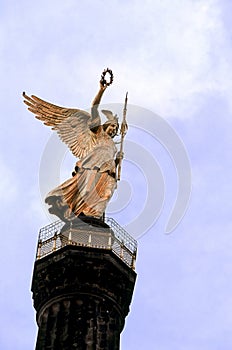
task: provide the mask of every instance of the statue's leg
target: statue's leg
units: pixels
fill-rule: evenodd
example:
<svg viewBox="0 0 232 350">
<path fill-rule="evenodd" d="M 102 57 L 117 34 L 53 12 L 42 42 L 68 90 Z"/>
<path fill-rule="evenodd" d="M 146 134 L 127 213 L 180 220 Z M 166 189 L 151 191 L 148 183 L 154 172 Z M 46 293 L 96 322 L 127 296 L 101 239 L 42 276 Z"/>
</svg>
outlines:
<svg viewBox="0 0 232 350">
<path fill-rule="evenodd" d="M 107 205 L 113 194 L 116 187 L 116 182 L 115 178 L 111 176 L 107 173 L 106 172 L 104 173 L 98 173 L 95 180 L 96 180 L 96 184 L 94 188 L 90 194 L 86 197 L 86 202 L 88 206 L 84 212 L 87 215 L 92 215 L 97 217 L 101 217 L 105 211 Z"/>
</svg>

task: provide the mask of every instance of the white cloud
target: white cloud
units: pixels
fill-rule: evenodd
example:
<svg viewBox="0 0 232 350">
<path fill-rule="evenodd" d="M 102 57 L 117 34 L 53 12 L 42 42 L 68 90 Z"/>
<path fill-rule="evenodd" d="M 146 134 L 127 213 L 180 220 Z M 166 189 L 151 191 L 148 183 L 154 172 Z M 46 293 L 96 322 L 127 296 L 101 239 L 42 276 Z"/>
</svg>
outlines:
<svg viewBox="0 0 232 350">
<path fill-rule="evenodd" d="M 231 55 L 230 42 L 226 36 L 221 18 L 220 5 L 217 1 L 175 1 L 171 3 L 167 1 L 156 3 L 151 8 L 151 2 L 146 1 L 143 9 L 148 10 L 146 16 L 146 27 L 141 28 L 141 37 L 134 46 L 128 48 L 128 55 L 123 63 L 125 71 L 120 73 L 120 77 L 124 77 L 123 85 L 127 85 L 133 96 L 134 103 L 141 104 L 154 108 L 160 114 L 180 116 L 186 117 L 193 114 L 201 103 L 199 94 L 215 91 L 225 92 L 226 98 L 231 91 L 231 70 L 224 56 L 223 51 Z M 145 16 L 142 10 L 138 7 L 137 11 L 141 11 L 139 16 Z"/>
<path fill-rule="evenodd" d="M 99 3 L 81 5 L 71 2 L 67 6 L 59 3 L 54 17 L 53 6 L 46 5 L 46 13 L 39 7 L 34 10 L 31 17 L 31 7 L 26 8 L 21 18 L 12 12 L 5 28 L 9 33 L 5 45 L 6 49 L 14 42 L 20 64 L 23 66 L 21 82 L 41 96 L 57 103 L 79 107 L 87 107 L 91 102 L 97 88 L 97 83 L 102 69 L 109 65 L 115 73 L 115 83 L 105 97 L 103 102 L 118 102 L 123 99 L 122 92 L 129 90 L 129 102 L 153 109 L 158 113 L 165 116 L 186 117 L 192 115 L 201 103 L 200 94 L 209 92 L 222 93 L 227 99 L 231 92 L 231 71 L 228 63 L 231 55 L 230 41 L 226 33 L 222 18 L 220 1 L 216 0 L 183 1 L 177 0 L 152 1 L 144 0 L 142 8 L 140 1 L 120 3 L 113 1 L 109 12 L 108 7 L 99 6 Z M 23 34 L 27 44 L 22 46 L 20 38 Z M 65 21 L 65 14 L 69 15 L 69 22 Z M 43 26 L 39 25 L 42 19 Z M 50 30 L 46 30 L 49 24 Z"/>
</svg>

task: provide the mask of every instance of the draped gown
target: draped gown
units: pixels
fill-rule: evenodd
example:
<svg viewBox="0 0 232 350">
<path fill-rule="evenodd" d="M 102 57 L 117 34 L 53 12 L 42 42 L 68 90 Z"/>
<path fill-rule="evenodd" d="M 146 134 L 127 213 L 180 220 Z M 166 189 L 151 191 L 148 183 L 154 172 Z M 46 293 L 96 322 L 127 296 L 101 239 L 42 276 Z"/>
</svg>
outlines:
<svg viewBox="0 0 232 350">
<path fill-rule="evenodd" d="M 76 163 L 76 171 L 74 176 L 63 183 L 53 190 L 49 192 L 45 200 L 51 207 L 49 208 L 49 212 L 61 218 L 62 220 L 67 221 L 74 219 L 78 215 L 83 214 L 99 218 L 103 215 L 107 204 L 113 194 L 116 187 L 116 170 L 115 155 L 117 150 L 112 138 L 101 128 L 97 136 L 97 142 L 94 148 L 84 157 Z"/>
</svg>

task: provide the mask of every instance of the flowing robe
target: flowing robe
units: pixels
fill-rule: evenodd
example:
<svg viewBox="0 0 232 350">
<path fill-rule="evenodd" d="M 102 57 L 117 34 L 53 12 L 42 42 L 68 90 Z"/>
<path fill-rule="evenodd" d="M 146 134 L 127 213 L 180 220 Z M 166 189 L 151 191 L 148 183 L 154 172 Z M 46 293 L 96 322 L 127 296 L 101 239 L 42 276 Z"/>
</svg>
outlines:
<svg viewBox="0 0 232 350">
<path fill-rule="evenodd" d="M 48 194 L 45 200 L 51 207 L 49 208 L 49 212 L 56 215 L 66 222 L 73 219 L 82 213 L 88 216 L 92 216 L 98 218 L 102 217 L 108 202 L 112 196 L 116 186 L 116 170 L 115 155 L 117 150 L 112 138 L 102 129 L 98 134 L 96 145 L 87 155 L 77 162 L 75 168 L 76 172 L 74 176 L 66 181 L 50 192 Z"/>
</svg>

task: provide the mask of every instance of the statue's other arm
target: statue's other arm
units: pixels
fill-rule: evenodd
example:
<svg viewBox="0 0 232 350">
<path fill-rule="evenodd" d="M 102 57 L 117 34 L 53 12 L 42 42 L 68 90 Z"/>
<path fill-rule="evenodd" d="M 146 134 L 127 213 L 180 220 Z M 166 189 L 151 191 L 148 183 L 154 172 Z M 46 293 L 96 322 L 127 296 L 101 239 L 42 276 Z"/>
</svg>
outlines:
<svg viewBox="0 0 232 350">
<path fill-rule="evenodd" d="M 92 103 L 91 110 L 91 118 L 92 116 L 91 125 L 91 130 L 96 132 L 98 128 L 101 124 L 101 121 L 100 116 L 98 111 L 98 107 L 100 103 L 102 96 L 104 92 L 107 87 L 108 86 L 104 85 L 100 82 L 100 86 L 99 90 Z"/>
</svg>

